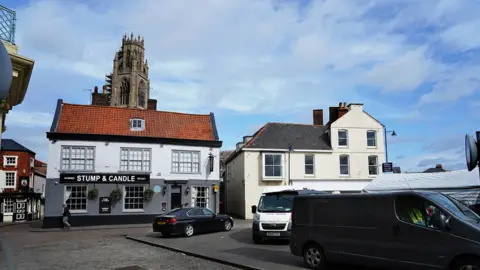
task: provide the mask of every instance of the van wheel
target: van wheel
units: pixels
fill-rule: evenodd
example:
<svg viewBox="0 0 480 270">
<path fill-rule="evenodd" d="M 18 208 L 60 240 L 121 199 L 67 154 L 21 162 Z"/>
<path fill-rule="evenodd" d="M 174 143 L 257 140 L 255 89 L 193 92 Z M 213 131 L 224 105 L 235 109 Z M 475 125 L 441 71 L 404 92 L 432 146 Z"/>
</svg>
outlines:
<svg viewBox="0 0 480 270">
<path fill-rule="evenodd" d="M 325 261 L 325 257 L 322 249 L 319 245 L 315 244 L 309 244 L 304 248 L 303 255 L 304 261 L 308 268 L 313 269 L 324 269 Z"/>
<path fill-rule="evenodd" d="M 453 265 L 452 270 L 480 270 L 480 258 L 472 257 L 468 257 L 466 258 L 462 258 L 456 261 Z"/>
<path fill-rule="evenodd" d="M 263 240 L 260 236 L 253 234 L 252 233 L 252 238 L 255 244 L 260 244 L 264 241 Z"/>
</svg>

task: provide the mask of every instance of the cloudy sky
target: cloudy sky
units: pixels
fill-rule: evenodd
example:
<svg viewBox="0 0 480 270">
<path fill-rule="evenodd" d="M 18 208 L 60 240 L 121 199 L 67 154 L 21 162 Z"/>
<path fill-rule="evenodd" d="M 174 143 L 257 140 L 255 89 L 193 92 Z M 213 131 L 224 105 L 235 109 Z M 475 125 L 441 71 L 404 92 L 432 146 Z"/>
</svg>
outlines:
<svg viewBox="0 0 480 270">
<path fill-rule="evenodd" d="M 200 1 L 122 0 L 29 0 L 2 0 L 2 4 L 17 11 L 16 41 L 22 54 L 36 60 L 34 70 L 24 102 L 9 113 L 6 124 L 8 129 L 4 137 L 13 138 L 36 151 L 39 159 L 47 160 L 47 142 L 45 134 L 51 123 L 57 99 L 70 103 L 89 104 L 91 88 L 104 85 L 104 76 L 111 71 L 114 54 L 121 44 L 122 34 L 134 32 L 145 37 L 146 55 L 150 66 L 152 97 L 158 99 L 158 109 L 200 113 L 214 112 L 224 149 L 233 148 L 242 136 L 251 134 L 268 121 L 312 123 L 312 110 L 336 105 L 340 102 L 364 103 L 364 109 L 386 125 L 388 130 L 395 130 L 398 136 L 389 138 L 389 159 L 407 171 L 418 171 L 441 163 L 448 169 L 465 169 L 463 146 L 464 135 L 479 130 L 480 86 L 480 2 L 468 0 L 336 0 L 332 1 L 282 0 L 204 0 Z"/>
</svg>

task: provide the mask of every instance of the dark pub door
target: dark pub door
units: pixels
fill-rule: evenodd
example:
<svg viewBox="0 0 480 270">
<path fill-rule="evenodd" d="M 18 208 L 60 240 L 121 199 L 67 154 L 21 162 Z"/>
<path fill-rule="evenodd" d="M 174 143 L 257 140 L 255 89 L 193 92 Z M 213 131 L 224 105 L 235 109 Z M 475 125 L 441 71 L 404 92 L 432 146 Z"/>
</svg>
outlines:
<svg viewBox="0 0 480 270">
<path fill-rule="evenodd" d="M 171 202 L 170 201 L 171 209 L 177 208 L 180 208 L 182 205 L 181 186 L 177 185 L 172 185 L 171 188 L 171 192 L 170 196 Z"/>
</svg>

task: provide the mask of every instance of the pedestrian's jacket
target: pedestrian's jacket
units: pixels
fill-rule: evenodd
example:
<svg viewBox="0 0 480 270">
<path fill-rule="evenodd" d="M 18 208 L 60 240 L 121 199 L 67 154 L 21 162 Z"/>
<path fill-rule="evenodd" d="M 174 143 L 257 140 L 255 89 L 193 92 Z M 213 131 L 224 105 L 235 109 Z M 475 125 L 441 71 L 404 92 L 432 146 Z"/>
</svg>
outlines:
<svg viewBox="0 0 480 270">
<path fill-rule="evenodd" d="M 70 217 L 71 215 L 69 210 L 68 207 L 64 207 L 63 210 L 63 217 Z"/>
</svg>

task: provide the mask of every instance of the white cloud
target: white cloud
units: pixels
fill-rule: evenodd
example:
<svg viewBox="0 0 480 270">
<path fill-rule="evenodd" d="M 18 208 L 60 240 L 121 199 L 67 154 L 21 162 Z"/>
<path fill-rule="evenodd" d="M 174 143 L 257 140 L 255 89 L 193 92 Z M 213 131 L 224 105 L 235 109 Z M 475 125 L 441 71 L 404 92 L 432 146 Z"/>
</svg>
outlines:
<svg viewBox="0 0 480 270">
<path fill-rule="evenodd" d="M 410 35 L 424 26 L 433 26 L 448 30 L 440 37 L 445 43 L 454 44 L 461 50 L 480 46 L 474 38 L 465 40 L 466 34 L 480 24 L 476 19 L 480 13 L 461 1 L 433 1 L 417 2 L 392 1 L 392 5 L 398 2 L 401 7 L 388 18 L 378 19 L 385 12 L 377 9 L 385 3 L 357 1 L 316 1 L 311 3 L 306 16 L 299 18 L 298 3 L 275 4 L 281 8 L 273 9 L 271 1 L 207 0 L 202 2 L 145 0 L 134 3 L 130 1 L 104 1 L 96 6 L 77 2 L 44 0 L 34 2 L 18 12 L 18 42 L 27 55 L 31 53 L 41 67 L 68 69 L 100 80 L 110 71 L 114 54 L 119 47 L 123 33 L 134 31 L 145 37 L 146 56 L 149 61 L 154 96 L 170 108 L 192 110 L 223 108 L 244 113 L 263 112 L 286 112 L 292 107 L 315 106 L 328 100 L 334 103 L 351 96 L 363 86 L 378 86 L 385 92 L 399 91 L 412 92 L 425 82 L 437 84 L 430 96 L 422 98 L 424 102 L 440 102 L 442 98 L 431 97 L 436 95 L 451 100 L 472 94 L 475 90 L 465 73 L 469 67 L 458 66 L 448 69 L 449 76 L 443 77 L 446 64 L 430 58 L 427 53 L 436 45 L 429 40 L 419 43 L 409 41 Z M 448 86 L 467 87 L 461 94 Z M 279 83 L 265 82 L 270 79 L 286 82 Z M 179 81 L 174 83 L 167 81 L 172 78 Z M 412 31 L 396 31 L 407 28 Z M 192 83 L 192 79 L 202 81 Z M 459 16 L 460 11 L 467 15 Z"/>
<path fill-rule="evenodd" d="M 14 109 L 9 112 L 6 117 L 6 124 L 7 128 L 10 127 L 22 127 L 26 128 L 45 127 L 50 127 L 52 123 L 53 115 L 49 113 L 32 111 L 19 111 Z"/>
</svg>

